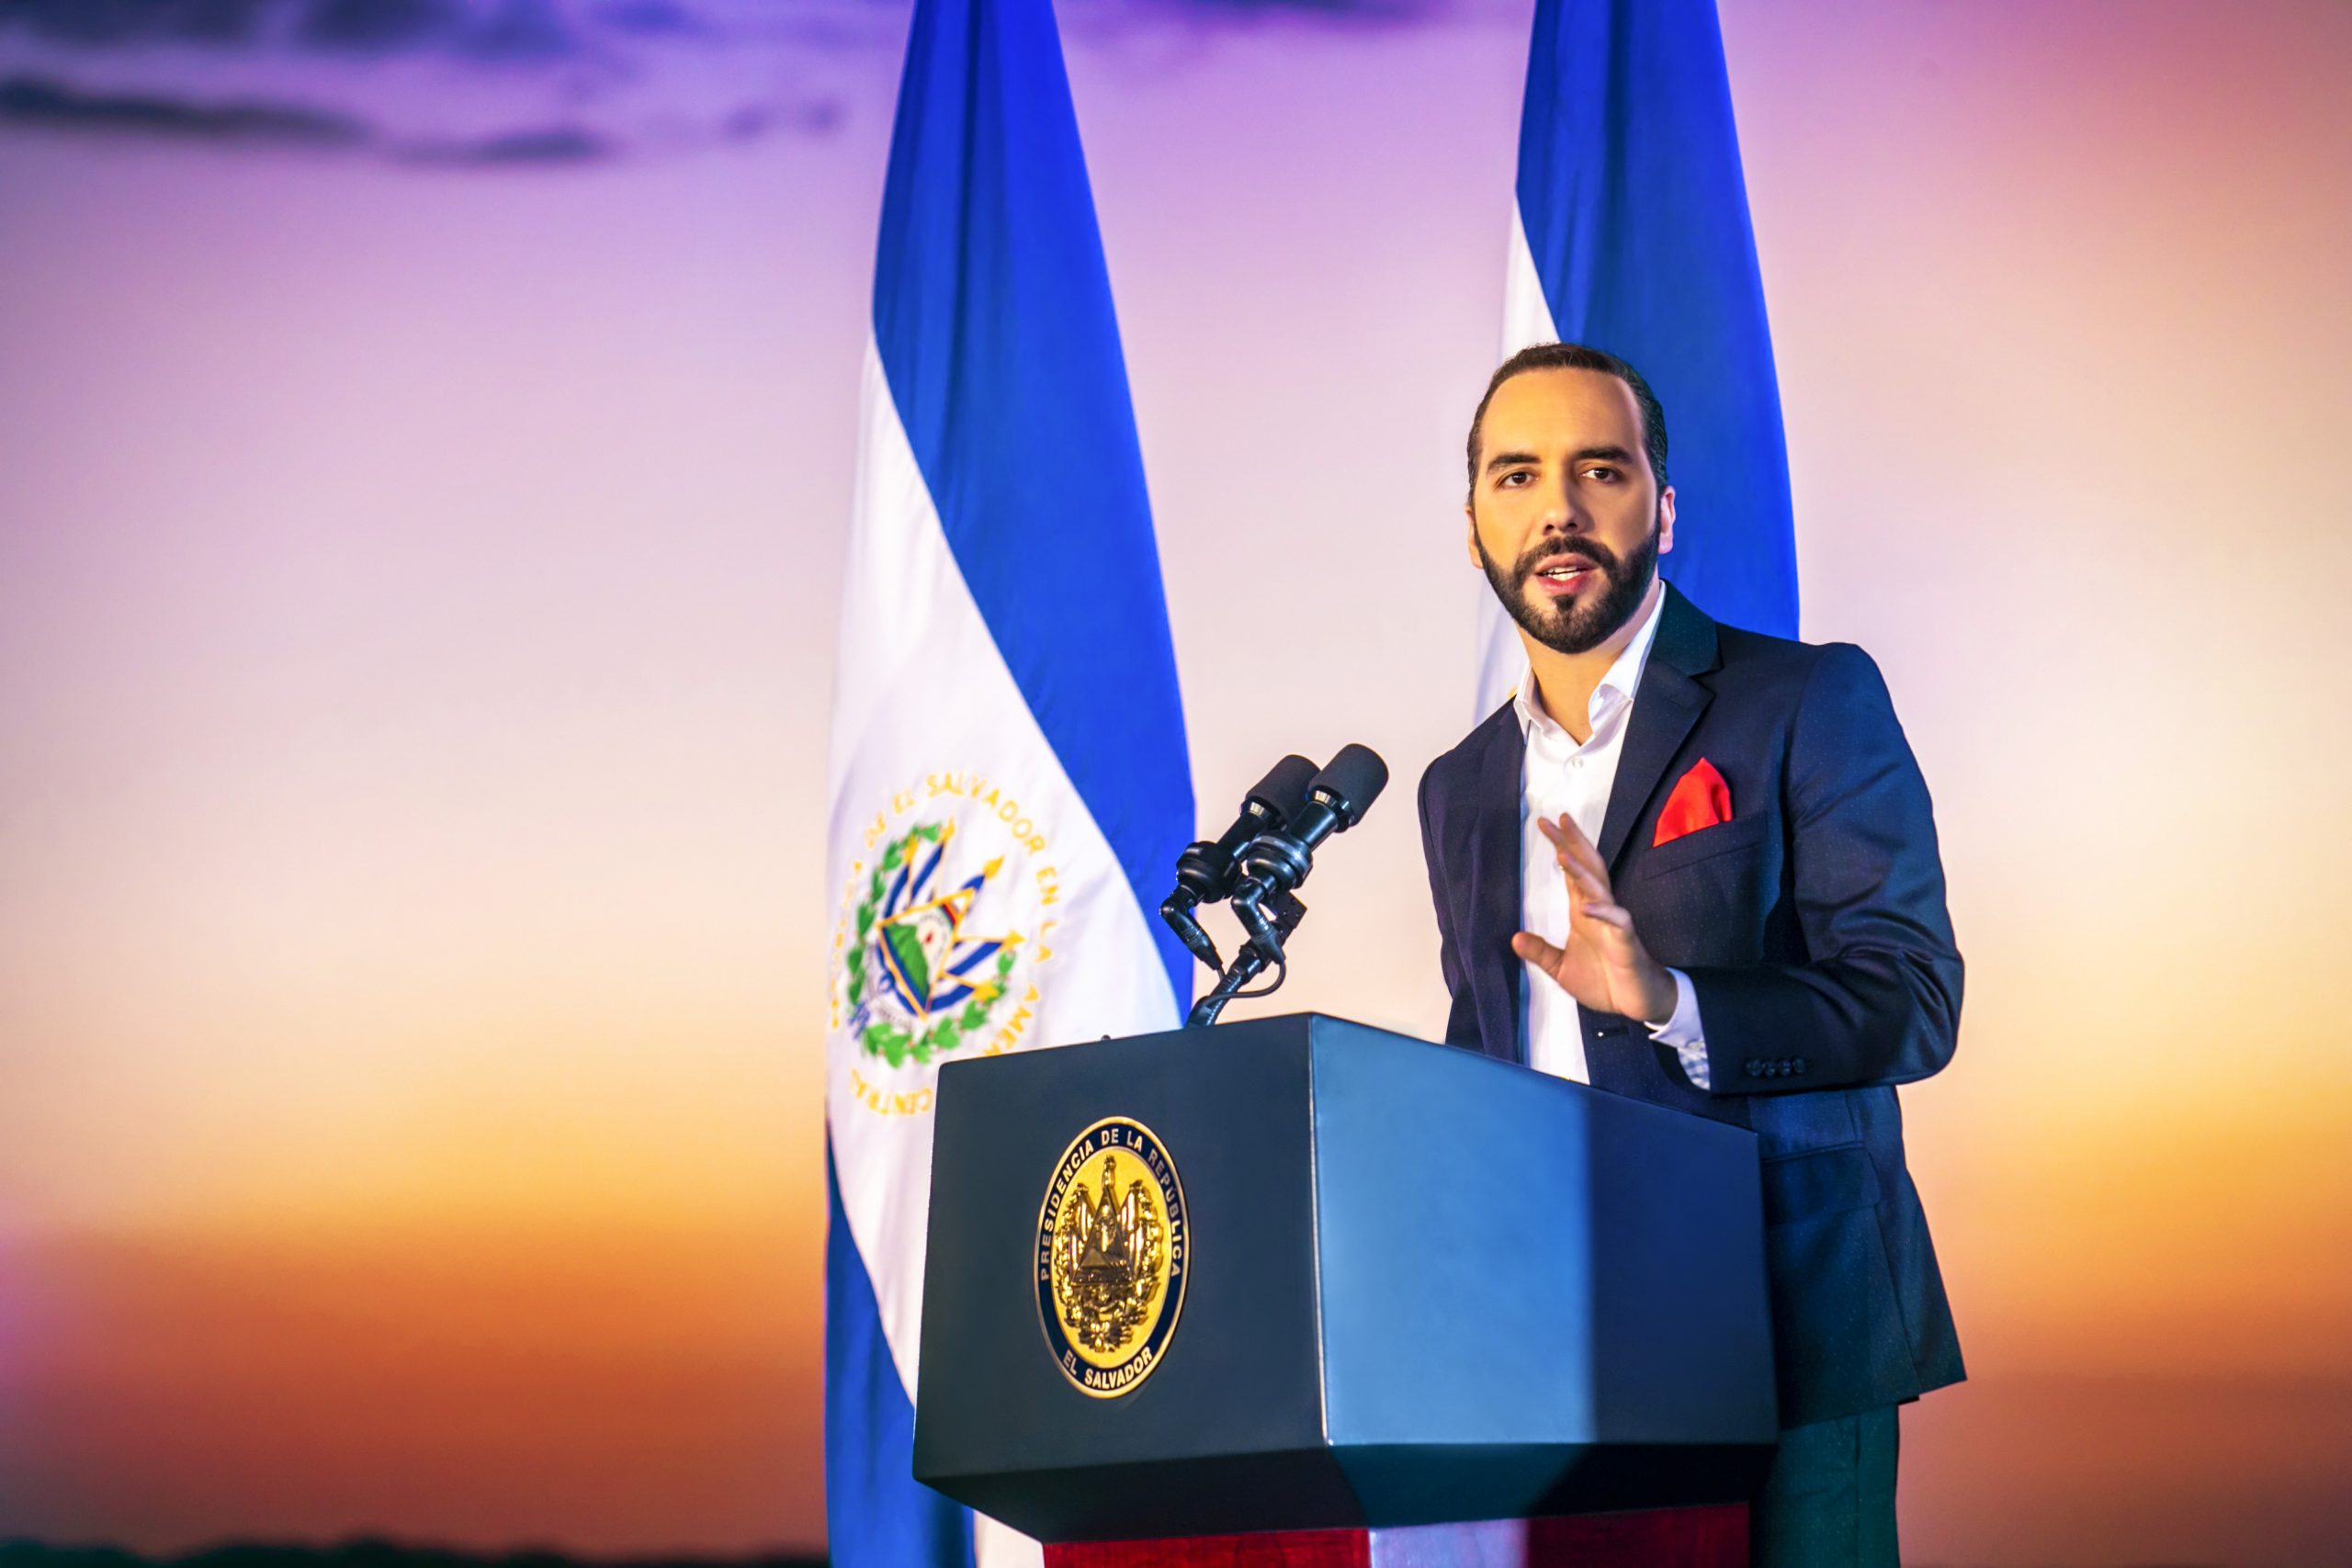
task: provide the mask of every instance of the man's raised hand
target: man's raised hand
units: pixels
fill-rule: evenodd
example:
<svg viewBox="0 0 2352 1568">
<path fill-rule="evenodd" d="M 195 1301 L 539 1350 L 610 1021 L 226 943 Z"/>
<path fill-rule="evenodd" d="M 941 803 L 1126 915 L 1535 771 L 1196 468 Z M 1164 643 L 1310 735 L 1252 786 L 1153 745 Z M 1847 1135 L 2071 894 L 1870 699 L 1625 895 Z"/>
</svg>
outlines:
<svg viewBox="0 0 2352 1568">
<path fill-rule="evenodd" d="M 1674 1013 L 1678 991 L 1671 974 L 1649 955 L 1634 929 L 1631 914 L 1613 900 L 1608 870 L 1598 851 L 1565 812 L 1555 821 L 1538 818 L 1538 825 L 1552 843 L 1568 891 L 1570 919 L 1565 944 L 1556 946 L 1532 931 L 1521 931 L 1511 938 L 1512 952 L 1562 987 L 1582 1007 L 1623 1015 L 1649 1023 L 1662 1023 Z"/>
</svg>

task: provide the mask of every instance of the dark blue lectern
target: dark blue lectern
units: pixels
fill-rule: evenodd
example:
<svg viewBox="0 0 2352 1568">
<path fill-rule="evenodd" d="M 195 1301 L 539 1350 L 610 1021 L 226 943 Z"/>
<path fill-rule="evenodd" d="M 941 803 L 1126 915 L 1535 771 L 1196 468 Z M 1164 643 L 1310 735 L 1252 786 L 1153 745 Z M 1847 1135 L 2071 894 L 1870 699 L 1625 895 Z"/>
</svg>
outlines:
<svg viewBox="0 0 2352 1568">
<path fill-rule="evenodd" d="M 1745 1502 L 1760 1478 L 1777 1435 L 1757 1147 L 1750 1134 L 1463 1052 L 1315 1014 L 949 1064 L 939 1081 L 914 1454 L 918 1479 L 1047 1543 L 1421 1525 Z"/>
</svg>

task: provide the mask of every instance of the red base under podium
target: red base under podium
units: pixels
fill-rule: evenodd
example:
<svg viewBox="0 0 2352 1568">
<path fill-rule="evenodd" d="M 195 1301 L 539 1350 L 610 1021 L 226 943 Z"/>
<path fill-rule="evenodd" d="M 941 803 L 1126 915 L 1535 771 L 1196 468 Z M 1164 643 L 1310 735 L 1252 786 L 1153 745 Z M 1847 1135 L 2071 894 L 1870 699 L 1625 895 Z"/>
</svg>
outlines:
<svg viewBox="0 0 2352 1568">
<path fill-rule="evenodd" d="M 1749 1512 L 1745 1505 L 1725 1506 L 1395 1529 L 1289 1531 L 1166 1540 L 1046 1545 L 1044 1568 L 1747 1568 Z"/>
</svg>

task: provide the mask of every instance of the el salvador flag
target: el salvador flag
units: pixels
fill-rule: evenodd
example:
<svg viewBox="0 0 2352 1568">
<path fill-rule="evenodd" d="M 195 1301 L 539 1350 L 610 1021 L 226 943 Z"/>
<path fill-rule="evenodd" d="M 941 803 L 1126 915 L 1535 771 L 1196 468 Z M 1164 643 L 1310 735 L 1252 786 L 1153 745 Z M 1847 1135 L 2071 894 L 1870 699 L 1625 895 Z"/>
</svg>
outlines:
<svg viewBox="0 0 2352 1568">
<path fill-rule="evenodd" d="M 1190 957 L 1149 914 L 1194 823 L 1181 703 L 1147 493 L 1102 253 L 1049 0 L 919 0 L 912 23 L 885 189 L 831 742 L 828 882 L 834 901 L 828 1045 L 827 1499 L 831 1560 L 843 1568 L 932 1567 L 1037 1559 L 1036 1545 L 964 1511 L 910 1478 L 911 1434 L 937 1066 L 944 1060 L 1172 1028 L 1190 992 Z"/>
<path fill-rule="evenodd" d="M 1714 0 L 1538 0 L 1523 104 L 1501 352 L 1558 339 L 1603 349 L 1633 364 L 1651 384 L 1667 413 L 1669 477 L 1677 497 L 1676 546 L 1660 569 L 1705 612 L 1731 625 L 1792 637 L 1798 632 L 1798 594 L 1788 471 L 1776 378 Z M 1481 716 L 1508 701 L 1526 665 L 1509 617 L 1481 585 L 1477 700 Z"/>
</svg>

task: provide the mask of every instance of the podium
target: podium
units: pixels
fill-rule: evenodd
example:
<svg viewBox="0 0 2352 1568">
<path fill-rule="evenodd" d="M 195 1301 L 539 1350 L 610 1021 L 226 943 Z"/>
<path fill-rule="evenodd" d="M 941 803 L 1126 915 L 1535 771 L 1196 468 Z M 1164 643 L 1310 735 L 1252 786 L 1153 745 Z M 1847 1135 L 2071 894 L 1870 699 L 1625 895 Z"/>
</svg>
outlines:
<svg viewBox="0 0 2352 1568">
<path fill-rule="evenodd" d="M 1047 1543 L 1047 1564 L 1310 1562 L 1745 1562 L 1745 1511 L 1778 1438 L 1758 1167 L 1754 1134 L 1472 1054 L 1311 1013 L 953 1063 L 939 1077 L 913 1461 L 917 1480 Z M 1700 1543 L 1649 1556 L 1543 1552 L 1540 1541 L 1673 1539 Z"/>
</svg>

